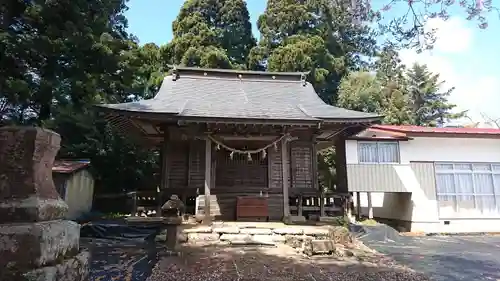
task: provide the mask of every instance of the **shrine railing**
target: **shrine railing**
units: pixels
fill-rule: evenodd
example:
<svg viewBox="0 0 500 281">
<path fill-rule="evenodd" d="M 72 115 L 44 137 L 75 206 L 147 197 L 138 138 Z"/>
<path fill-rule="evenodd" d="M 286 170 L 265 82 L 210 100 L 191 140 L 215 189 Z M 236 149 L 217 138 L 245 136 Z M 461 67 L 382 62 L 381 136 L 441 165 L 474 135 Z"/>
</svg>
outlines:
<svg viewBox="0 0 500 281">
<path fill-rule="evenodd" d="M 291 189 L 289 192 L 289 206 L 291 215 L 305 216 L 309 218 L 316 216 L 338 216 L 343 215 L 350 197 L 349 193 L 327 192 L 323 192 L 311 189 Z M 137 214 L 138 211 L 148 212 L 153 210 L 157 212 L 163 203 L 170 198 L 171 195 L 177 195 L 186 206 L 186 213 L 191 214 L 195 213 L 196 198 L 199 194 L 197 189 L 193 188 L 173 188 L 165 189 L 160 195 L 155 191 L 137 191 L 128 193 L 131 207 L 131 214 Z M 161 195 L 161 201 L 158 200 Z"/>
<path fill-rule="evenodd" d="M 338 216 L 343 215 L 347 205 L 346 205 L 350 196 L 348 193 L 329 192 L 322 192 L 318 190 L 306 189 L 291 189 L 289 192 L 289 197 L 290 213 L 293 215 L 310 217 L 317 216 Z"/>
</svg>

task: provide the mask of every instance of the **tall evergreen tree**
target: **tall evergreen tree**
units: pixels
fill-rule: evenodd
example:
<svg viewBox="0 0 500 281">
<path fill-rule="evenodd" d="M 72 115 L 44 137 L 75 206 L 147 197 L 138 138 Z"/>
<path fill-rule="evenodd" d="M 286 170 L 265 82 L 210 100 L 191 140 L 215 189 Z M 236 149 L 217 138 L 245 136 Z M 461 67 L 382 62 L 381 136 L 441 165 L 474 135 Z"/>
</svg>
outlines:
<svg viewBox="0 0 500 281">
<path fill-rule="evenodd" d="M 89 106 L 99 102 L 122 102 L 149 96 L 155 86 L 154 75 L 161 62 L 158 46 L 149 43 L 140 48 L 133 38 L 125 32 L 127 22 L 123 15 L 126 0 L 80 1 L 20 1 L 15 0 L 0 4 L 0 48 L 2 55 L 0 62 L 0 125 L 37 123 L 54 130 L 62 135 L 61 148 L 58 157 L 67 158 L 87 158 L 91 160 L 97 188 L 95 192 L 109 192 L 154 185 L 157 160 L 154 153 L 140 148 L 114 132 L 102 118 L 95 115 Z"/>
<path fill-rule="evenodd" d="M 403 91 L 394 83 L 385 83 L 379 79 L 376 75 L 366 72 L 354 72 L 343 78 L 339 88 L 339 94 L 338 105 L 342 107 L 354 110 L 379 113 L 384 116 L 383 122 L 386 124 L 411 124 L 411 114 L 407 98 Z"/>
<path fill-rule="evenodd" d="M 355 72 L 344 78 L 339 86 L 339 105 L 351 109 L 384 114 L 383 122 L 387 124 L 410 124 L 424 126 L 436 126 L 452 119 L 463 117 L 466 112 L 456 113 L 451 112 L 455 106 L 447 100 L 453 88 L 443 92 L 441 90 L 443 82 L 439 80 L 439 75 L 431 73 L 425 65 L 414 64 L 409 70 L 402 64 L 396 51 L 390 48 L 384 48 L 375 64 L 375 73 Z"/>
<path fill-rule="evenodd" d="M 423 126 L 438 126 L 449 120 L 459 118 L 464 116 L 465 112 L 457 113 L 453 113 L 452 110 L 456 106 L 448 101 L 449 95 L 453 92 L 454 88 L 451 88 L 445 91 L 441 91 L 444 81 L 440 81 L 439 74 L 434 74 L 429 71 L 426 65 L 422 65 L 415 63 L 408 69 L 406 73 L 408 81 L 408 89 L 411 102 L 410 106 L 412 111 L 413 119 L 413 124 Z"/>
<path fill-rule="evenodd" d="M 126 9 L 125 0 L 89 1 L 82 0 L 70 1 L 44 1 L 40 0 L 26 1 L 15 0 L 2 3 L 0 19 L 2 28 L 0 32 L 0 47 L 2 54 L 0 77 L 0 92 L 11 108 L 22 109 L 24 116 L 15 116 L 19 122 L 28 122 L 36 120 L 39 124 L 51 118 L 53 109 L 56 104 L 70 102 L 79 107 L 92 100 L 98 92 L 101 95 L 110 95 L 121 94 L 120 84 L 113 82 L 121 80 L 121 51 L 130 48 L 130 38 L 125 31 L 127 22 L 122 14 Z M 13 117 L 3 115 L 3 120 Z"/>
<path fill-rule="evenodd" d="M 399 125 L 412 123 L 411 116 L 411 111 L 409 106 L 410 100 L 407 87 L 407 82 L 404 76 L 405 67 L 402 63 L 397 51 L 395 49 L 385 46 L 377 56 L 377 60 L 375 63 L 376 78 L 379 82 L 381 86 L 381 93 L 384 104 L 380 113 L 384 115 L 384 122 L 388 124 L 394 124 Z"/>
<path fill-rule="evenodd" d="M 252 33 L 246 2 L 242 0 L 189 0 L 184 3 L 179 14 L 173 24 L 173 30 L 174 38 L 170 44 L 161 51 L 171 58 L 170 62 L 176 64 L 183 64 L 189 66 L 224 68 L 246 68 L 246 59 L 250 51 L 255 45 L 255 40 Z"/>
<path fill-rule="evenodd" d="M 310 71 L 309 81 L 311 81 L 319 95 L 328 103 L 335 103 L 338 84 L 340 80 L 349 70 L 359 68 L 364 64 L 363 55 L 372 56 L 377 47 L 371 29 L 366 25 L 355 22 L 348 6 L 340 5 L 329 0 L 307 1 L 269 0 L 264 13 L 258 18 L 258 27 L 261 34 L 261 39 L 258 45 L 251 51 L 248 62 L 250 69 L 267 69 L 271 71 Z M 367 17 L 362 20 L 372 20 Z"/>
</svg>

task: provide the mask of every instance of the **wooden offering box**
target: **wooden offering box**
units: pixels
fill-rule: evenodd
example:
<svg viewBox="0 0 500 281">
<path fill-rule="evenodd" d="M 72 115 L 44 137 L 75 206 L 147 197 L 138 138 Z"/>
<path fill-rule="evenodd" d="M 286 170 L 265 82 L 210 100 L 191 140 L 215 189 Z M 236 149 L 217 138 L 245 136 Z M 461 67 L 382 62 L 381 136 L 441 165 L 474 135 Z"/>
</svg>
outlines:
<svg viewBox="0 0 500 281">
<path fill-rule="evenodd" d="M 266 197 L 256 196 L 242 196 L 237 198 L 236 215 L 236 219 L 239 220 L 250 221 L 248 220 L 267 221 L 268 219 L 268 202 Z"/>
</svg>

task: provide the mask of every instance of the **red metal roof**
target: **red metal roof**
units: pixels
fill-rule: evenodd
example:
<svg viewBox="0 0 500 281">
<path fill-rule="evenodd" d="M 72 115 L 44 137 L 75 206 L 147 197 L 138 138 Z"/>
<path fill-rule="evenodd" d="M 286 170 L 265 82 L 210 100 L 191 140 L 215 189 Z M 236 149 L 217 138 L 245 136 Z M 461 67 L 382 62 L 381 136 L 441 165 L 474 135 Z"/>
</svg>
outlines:
<svg viewBox="0 0 500 281">
<path fill-rule="evenodd" d="M 90 165 L 90 161 L 84 161 L 64 160 L 56 160 L 52 168 L 52 171 L 56 173 L 62 173 L 67 174 L 75 172 L 79 170 L 87 167 Z"/>
<path fill-rule="evenodd" d="M 373 128 L 386 131 L 405 133 L 425 133 L 448 134 L 456 134 L 479 135 L 500 135 L 500 129 L 486 128 L 471 128 L 457 127 L 459 128 L 451 127 L 429 127 L 406 125 L 375 125 L 370 128 Z"/>
</svg>

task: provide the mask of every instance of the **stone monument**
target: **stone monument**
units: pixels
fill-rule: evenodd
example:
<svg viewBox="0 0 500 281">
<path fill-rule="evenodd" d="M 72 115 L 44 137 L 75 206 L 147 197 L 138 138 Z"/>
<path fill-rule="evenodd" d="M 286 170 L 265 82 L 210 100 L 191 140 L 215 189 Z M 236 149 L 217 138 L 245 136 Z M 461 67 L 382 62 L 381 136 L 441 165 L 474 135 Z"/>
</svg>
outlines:
<svg viewBox="0 0 500 281">
<path fill-rule="evenodd" d="M 178 227 L 182 222 L 182 218 L 179 216 L 184 213 L 185 207 L 182 201 L 178 197 L 177 195 L 172 195 L 168 201 L 161 207 L 162 211 L 163 218 L 162 223 L 163 224 L 162 229 L 161 235 L 165 237 L 165 246 L 171 250 L 175 250 L 179 241 L 179 231 Z"/>
<path fill-rule="evenodd" d="M 56 191 L 52 178 L 52 166 L 56 155 L 60 147 L 60 136 L 51 131 L 33 127 L 1 127 L 0 132 L 0 280 L 19 281 L 82 281 L 87 280 L 89 271 L 89 253 L 79 250 L 80 226 L 75 222 L 64 220 L 68 207 Z"/>
</svg>

